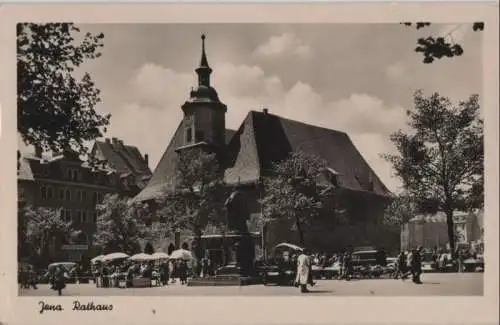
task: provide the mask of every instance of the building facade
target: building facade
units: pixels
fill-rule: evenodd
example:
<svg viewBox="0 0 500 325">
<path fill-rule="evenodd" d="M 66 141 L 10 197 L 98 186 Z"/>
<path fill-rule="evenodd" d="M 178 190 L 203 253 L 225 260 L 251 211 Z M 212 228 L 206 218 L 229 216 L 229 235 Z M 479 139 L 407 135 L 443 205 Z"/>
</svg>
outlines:
<svg viewBox="0 0 500 325">
<path fill-rule="evenodd" d="M 373 245 L 378 246 L 399 246 L 399 231 L 386 230 L 381 224 L 386 205 L 390 202 L 391 193 L 370 167 L 356 148 L 347 134 L 274 115 L 267 108 L 260 111 L 250 111 L 237 130 L 225 129 L 225 114 L 231 109 L 222 103 L 217 92 L 212 86 L 210 78 L 212 71 L 208 63 L 204 43 L 206 38 L 202 35 L 202 53 L 199 67 L 195 70 L 198 76 L 198 84 L 191 92 L 188 100 L 181 106 L 184 116 L 166 149 L 164 154 L 146 187 L 134 199 L 143 202 L 153 202 L 166 191 L 175 191 L 177 186 L 176 167 L 178 156 L 185 150 L 197 147 L 202 147 L 217 153 L 219 158 L 219 164 L 224 168 L 224 181 L 229 188 L 237 185 L 243 187 L 250 212 L 249 229 L 255 236 L 256 244 L 262 252 L 282 241 L 295 243 L 299 240 L 296 232 L 291 231 L 290 225 L 275 225 L 261 226 L 259 221 L 262 217 L 263 208 L 259 201 L 264 196 L 262 184 L 265 178 L 270 177 L 273 164 L 287 158 L 290 153 L 299 151 L 320 156 L 327 161 L 329 168 L 327 180 L 341 189 L 343 202 L 351 221 L 348 225 L 338 225 L 332 222 L 308 230 L 307 240 L 312 249 L 325 252 L 340 251 L 349 246 Z M 209 246 L 220 245 L 220 234 L 210 234 L 211 238 L 206 240 L 207 249 L 217 249 Z"/>
<path fill-rule="evenodd" d="M 121 140 L 115 138 L 95 142 L 92 151 L 102 163 L 100 168 L 91 168 L 76 153 L 68 151 L 58 154 L 44 154 L 40 148 L 35 148 L 35 153 L 24 154 L 20 159 L 18 179 L 19 216 L 20 224 L 24 222 L 23 209 L 28 206 L 35 208 L 41 207 L 53 209 L 60 212 L 62 218 L 67 222 L 71 222 L 74 233 L 70 236 L 60 238 L 52 237 L 48 248 L 49 261 L 73 261 L 85 263 L 93 256 L 92 237 L 96 229 L 97 212 L 96 205 L 101 204 L 106 194 L 118 194 L 125 197 L 132 197 L 141 191 L 144 184 L 151 175 L 147 162 L 147 154 L 144 158 L 136 147 L 125 145 Z M 20 259 L 30 254 L 19 249 Z"/>
<path fill-rule="evenodd" d="M 445 214 L 441 212 L 433 215 L 421 215 L 417 216 L 401 227 L 401 248 L 406 250 L 421 246 L 428 249 L 439 248 L 449 248 L 446 218 Z M 483 211 L 478 211 L 471 213 L 455 212 L 454 218 L 456 245 L 464 247 L 477 244 L 481 247 L 484 229 L 483 226 Z"/>
</svg>

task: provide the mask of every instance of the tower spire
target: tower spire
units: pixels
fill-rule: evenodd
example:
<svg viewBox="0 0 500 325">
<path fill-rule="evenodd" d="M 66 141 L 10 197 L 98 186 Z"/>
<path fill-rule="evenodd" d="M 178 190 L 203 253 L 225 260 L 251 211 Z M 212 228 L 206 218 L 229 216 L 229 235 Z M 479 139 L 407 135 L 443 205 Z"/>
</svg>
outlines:
<svg viewBox="0 0 500 325">
<path fill-rule="evenodd" d="M 212 70 L 209 65 L 208 62 L 205 49 L 205 41 L 206 37 L 204 33 L 201 35 L 202 45 L 202 54 L 199 67 L 195 70 L 198 75 L 198 82 L 200 86 L 203 86 L 210 87 L 210 75 L 212 71 Z"/>
</svg>

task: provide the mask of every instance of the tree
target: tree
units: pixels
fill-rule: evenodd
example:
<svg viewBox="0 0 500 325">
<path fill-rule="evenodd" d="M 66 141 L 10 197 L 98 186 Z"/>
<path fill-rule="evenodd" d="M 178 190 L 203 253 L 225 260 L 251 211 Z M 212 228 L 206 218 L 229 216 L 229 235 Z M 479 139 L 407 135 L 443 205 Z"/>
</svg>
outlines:
<svg viewBox="0 0 500 325">
<path fill-rule="evenodd" d="M 194 234 L 194 240 L 193 244 L 195 256 L 198 262 L 202 258 L 201 245 L 201 238 L 203 231 L 208 224 L 215 224 L 219 225 L 223 222 L 224 210 L 224 202 L 226 191 L 223 180 L 223 175 L 218 163 L 216 155 L 197 148 L 193 148 L 179 153 L 177 158 L 176 181 L 177 186 L 175 192 L 166 192 L 160 203 L 159 215 L 161 216 L 163 223 L 169 227 L 173 232 L 179 229 L 188 229 Z"/>
<path fill-rule="evenodd" d="M 482 178 L 484 170 L 483 123 L 479 116 L 480 107 L 478 95 L 472 95 L 468 99 L 453 105 L 448 98 L 442 97 L 437 92 L 426 98 L 420 90 L 414 94 L 414 107 L 407 112 L 409 119 L 408 125 L 412 131 L 407 133 L 401 130 L 391 135 L 390 139 L 397 148 L 398 154 L 388 154 L 384 156 L 392 164 L 396 175 L 402 180 L 404 187 L 416 201 L 418 210 L 422 212 L 431 212 L 442 211 L 446 214 L 448 235 L 451 248 L 455 247 L 453 213 L 457 210 L 465 211 L 481 207 L 483 203 L 479 202 L 484 191 Z"/>
<path fill-rule="evenodd" d="M 26 144 L 39 146 L 46 150 L 52 150 L 58 152 L 64 149 L 72 148 L 81 154 L 88 154 L 84 142 L 103 136 L 109 123 L 110 115 L 99 115 L 94 108 L 101 100 L 100 94 L 89 74 L 85 73 L 81 79 L 77 80 L 74 73 L 85 61 L 98 58 L 101 54 L 98 50 L 102 47 L 103 34 L 94 35 L 87 33 L 82 36 L 78 34 L 80 30 L 71 23 L 50 23 L 46 24 L 21 23 L 17 24 L 17 46 L 18 132 Z"/>
<path fill-rule="evenodd" d="M 409 195 L 404 193 L 394 197 L 390 205 L 386 209 L 384 215 L 384 223 L 388 225 L 395 225 L 399 226 L 404 224 L 408 222 L 417 212 L 417 207 L 414 199 Z"/>
<path fill-rule="evenodd" d="M 446 35 L 437 36 L 439 37 L 431 36 L 418 38 L 417 43 L 416 52 L 421 53 L 424 57 L 422 62 L 428 64 L 435 61 L 435 59 L 448 58 L 462 55 L 464 51 L 461 45 L 454 41 L 452 34 L 456 29 L 449 31 Z M 419 22 L 413 23 L 405 21 L 404 26 L 413 26 L 418 30 L 429 26 L 432 24 L 428 22 Z M 484 22 L 476 22 L 472 24 L 472 30 L 476 32 L 484 30 Z"/>
<path fill-rule="evenodd" d="M 331 218 L 336 215 L 339 219 L 342 215 L 338 198 L 339 192 L 335 186 L 329 182 L 320 182 L 328 174 L 326 161 L 319 157 L 301 152 L 292 152 L 289 157 L 273 166 L 273 175 L 264 180 L 264 195 L 262 202 L 264 209 L 264 223 L 270 223 L 284 221 L 292 223 L 292 229 L 298 232 L 301 245 L 305 245 L 305 227 L 325 216 Z"/>
<path fill-rule="evenodd" d="M 36 256 L 42 260 L 49 256 L 49 249 L 53 242 L 53 240 L 65 241 L 66 239 L 70 238 L 73 233 L 73 228 L 71 222 L 68 222 L 61 217 L 61 210 L 42 207 L 35 208 L 28 206 L 24 209 L 24 213 L 26 224 L 26 231 L 25 238 L 18 238 L 21 240 L 25 239 L 30 245 L 32 252 L 37 252 Z M 18 243 L 18 245 L 22 245 L 24 243 Z"/>
<path fill-rule="evenodd" d="M 150 254 L 150 255 L 154 253 L 154 249 L 153 245 L 149 242 L 147 242 L 144 249 L 144 253 L 149 254 Z"/>
<path fill-rule="evenodd" d="M 104 251 L 108 253 L 119 251 L 132 255 L 141 251 L 140 241 L 148 236 L 147 228 L 144 222 L 144 216 L 147 212 L 144 206 L 138 203 L 133 204 L 126 198 L 122 198 L 115 194 L 106 196 L 102 204 L 97 206 L 98 215 L 96 225 L 96 231 L 94 235 L 94 244 L 99 247 Z"/>
</svg>

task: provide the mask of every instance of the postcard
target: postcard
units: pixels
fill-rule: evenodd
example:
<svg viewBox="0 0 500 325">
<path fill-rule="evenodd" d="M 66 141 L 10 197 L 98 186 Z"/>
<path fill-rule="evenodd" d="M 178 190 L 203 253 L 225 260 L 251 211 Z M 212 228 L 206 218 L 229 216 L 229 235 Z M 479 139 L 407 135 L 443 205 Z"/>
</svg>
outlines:
<svg viewBox="0 0 500 325">
<path fill-rule="evenodd" d="M 79 4 L 1 5 L 1 142 L 5 157 L 2 161 L 2 275 L 1 322 L 8 324 L 87 322 L 204 324 L 417 323 L 496 323 L 498 314 L 498 4 L 301 4 Z"/>
</svg>

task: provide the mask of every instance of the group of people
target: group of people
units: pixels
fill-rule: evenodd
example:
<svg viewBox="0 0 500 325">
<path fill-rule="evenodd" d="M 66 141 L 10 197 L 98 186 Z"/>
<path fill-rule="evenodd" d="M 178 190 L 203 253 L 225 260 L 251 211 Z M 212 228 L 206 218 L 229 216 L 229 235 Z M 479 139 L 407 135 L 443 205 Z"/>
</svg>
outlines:
<svg viewBox="0 0 500 325">
<path fill-rule="evenodd" d="M 46 275 L 51 289 L 57 291 L 58 295 L 62 295 L 62 291 L 66 286 L 66 278 L 69 277 L 68 272 L 62 265 L 58 265 L 54 267 L 49 268 Z M 34 270 L 33 266 L 20 267 L 18 277 L 19 275 L 19 281 L 21 288 L 26 289 L 38 289 L 38 275 Z"/>
<path fill-rule="evenodd" d="M 20 283 L 21 288 L 29 289 L 33 286 L 33 289 L 37 289 L 37 275 L 33 267 L 34 266 L 29 265 L 27 266 L 22 266 L 19 268 L 19 272 L 18 276 L 19 278 L 18 282 Z"/>
<path fill-rule="evenodd" d="M 169 260 L 163 261 L 155 265 L 155 261 L 147 261 L 139 262 L 128 260 L 123 260 L 113 264 L 109 264 L 98 262 L 93 267 L 93 273 L 94 279 L 97 285 L 103 287 L 108 287 L 113 286 L 113 281 L 118 281 L 122 278 L 125 278 L 127 287 L 132 287 L 134 278 L 145 278 L 158 281 L 163 285 L 167 285 L 176 281 L 175 279 L 178 278 L 181 284 L 186 284 L 189 271 L 187 261 L 180 259 L 175 260 Z"/>
<path fill-rule="evenodd" d="M 422 270 L 422 254 L 423 248 L 419 247 L 409 252 L 402 251 L 398 256 L 396 263 L 396 269 L 394 273 L 394 278 L 396 279 L 400 278 L 404 280 L 408 278 L 411 274 L 413 284 L 422 284 L 421 278 Z"/>
</svg>

